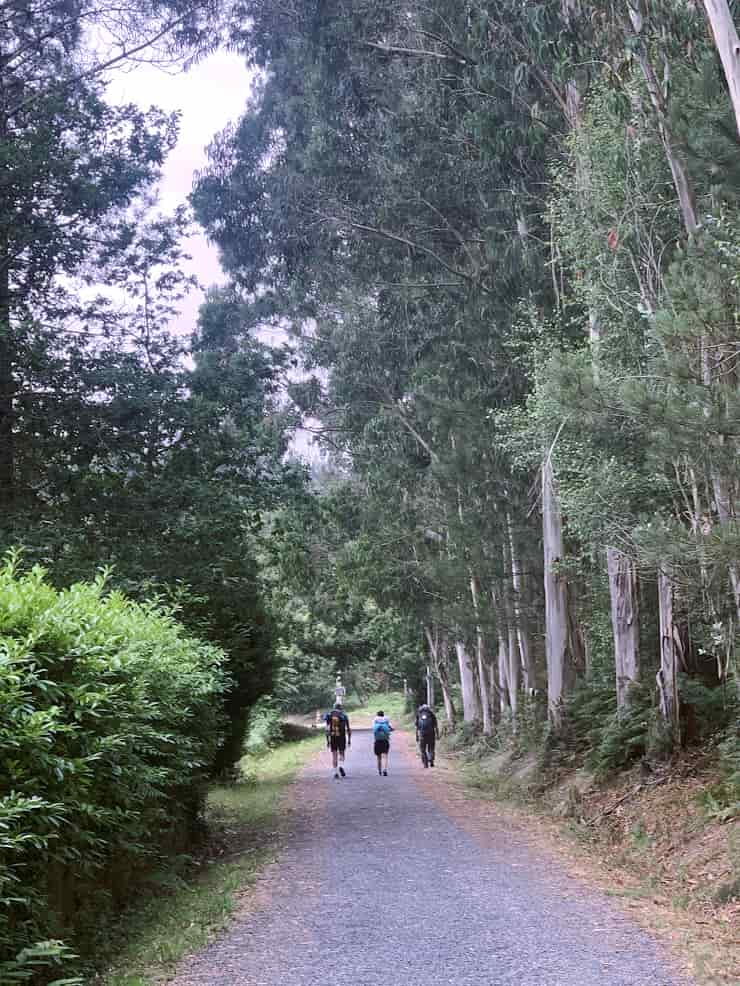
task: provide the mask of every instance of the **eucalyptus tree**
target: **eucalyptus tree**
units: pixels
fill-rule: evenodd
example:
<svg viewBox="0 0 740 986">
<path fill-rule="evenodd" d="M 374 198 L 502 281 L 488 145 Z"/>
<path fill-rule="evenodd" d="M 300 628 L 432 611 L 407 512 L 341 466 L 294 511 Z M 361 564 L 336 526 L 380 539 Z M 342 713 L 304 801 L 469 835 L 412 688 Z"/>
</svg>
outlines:
<svg viewBox="0 0 740 986">
<path fill-rule="evenodd" d="M 710 312 L 705 295 L 692 288 L 699 266 L 712 282 L 718 267 L 718 249 L 732 259 L 730 225 L 703 218 L 718 209 L 735 211 L 730 145 L 724 129 L 729 107 L 699 12 L 690 5 L 634 5 L 630 9 L 604 4 L 601 31 L 590 38 L 608 72 L 591 82 L 570 147 L 570 166 L 556 192 L 555 220 L 571 297 L 583 306 L 582 322 L 589 347 L 564 371 L 551 363 L 546 386 L 562 390 L 561 421 L 579 407 L 579 439 L 569 451 L 561 436 L 559 460 L 566 477 L 569 522 L 583 525 L 584 544 L 606 537 L 611 548 L 612 601 L 619 698 L 626 702 L 625 685 L 637 678 L 638 612 L 634 583 L 636 562 L 650 583 L 657 568 L 663 611 L 658 682 L 664 716 L 678 726 L 678 668 L 691 669 L 699 648 L 717 651 L 699 628 L 706 619 L 733 632 L 721 591 L 723 561 L 731 577 L 736 550 L 732 504 L 735 468 L 725 454 L 738 391 L 728 364 L 720 358 L 713 376 L 711 359 L 699 355 L 727 353 L 731 279 L 726 276 Z M 688 636 L 688 616 L 695 626 L 693 647 Z M 650 619 L 656 602 L 647 598 L 646 616 Z M 567 200 L 569 216 L 557 211 Z"/>
<path fill-rule="evenodd" d="M 239 126 L 218 138 L 194 198 L 198 214 L 218 243 L 236 282 L 255 293 L 255 317 L 291 318 L 310 360 L 330 371 L 328 390 L 314 384 L 314 412 L 323 418 L 327 439 L 350 451 L 360 472 L 390 452 L 426 463 L 406 495 L 438 500 L 441 510 L 426 522 L 446 540 L 446 565 L 457 564 L 466 602 L 457 633 L 463 673 L 468 662 L 465 637 L 472 634 L 479 660 L 476 686 L 479 691 L 492 657 L 483 657 L 481 612 L 499 599 L 498 618 L 507 640 L 514 627 L 513 606 L 491 593 L 491 572 L 507 571 L 507 598 L 510 594 L 510 519 L 489 492 L 470 496 L 471 486 L 509 469 L 504 458 L 488 455 L 492 438 L 485 414 L 524 397 L 515 366 L 508 366 L 504 340 L 521 296 L 548 296 L 551 281 L 541 273 L 545 255 L 542 193 L 554 113 L 533 73 L 522 72 L 516 9 L 503 11 L 511 20 L 504 35 L 487 8 L 411 5 L 308 11 L 297 5 L 289 11 L 246 5 L 250 21 L 236 40 L 271 71 Z M 479 509 L 495 543 L 476 557 L 472 543 Z M 510 503 L 509 514 L 528 508 Z"/>
<path fill-rule="evenodd" d="M 486 3 L 275 5 L 245 2 L 231 24 L 232 40 L 265 74 L 242 120 L 217 138 L 193 197 L 198 216 L 219 245 L 235 285 L 247 294 L 252 321 L 277 320 L 295 334 L 310 378 L 293 388 L 297 400 L 319 420 L 323 441 L 352 466 L 367 504 L 362 556 L 394 586 L 410 589 L 433 657 L 456 651 L 465 718 L 481 718 L 487 731 L 502 709 L 515 714 L 522 685 L 537 688 L 545 656 L 551 723 L 560 726 L 575 676 L 590 664 L 610 622 L 616 661 L 615 704 L 625 710 L 659 639 L 649 581 L 672 565 L 671 585 L 684 589 L 694 571 L 723 628 L 735 570 L 735 379 L 729 336 L 735 284 L 714 289 L 713 331 L 699 330 L 709 302 L 698 290 L 703 263 L 714 277 L 720 252 L 734 271 L 733 223 L 717 217 L 705 245 L 697 215 L 735 209 L 726 126 L 730 105 L 723 87 L 704 97 L 700 86 L 720 78 L 698 6 L 679 4 Z M 691 609 L 678 592 L 675 618 L 664 636 L 675 666 Z M 393 544 L 393 563 L 385 570 L 367 546 Z"/>
<path fill-rule="evenodd" d="M 704 0 L 704 6 L 721 60 L 733 108 L 737 129 L 740 134 L 740 41 L 733 17 L 733 4 L 725 0 Z"/>
</svg>

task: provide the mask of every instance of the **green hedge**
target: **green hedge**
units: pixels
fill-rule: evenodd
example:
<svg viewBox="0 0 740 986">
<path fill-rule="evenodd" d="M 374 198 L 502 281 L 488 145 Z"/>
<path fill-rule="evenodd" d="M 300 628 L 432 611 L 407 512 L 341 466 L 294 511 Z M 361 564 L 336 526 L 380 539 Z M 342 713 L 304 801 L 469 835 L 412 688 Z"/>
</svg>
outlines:
<svg viewBox="0 0 740 986">
<path fill-rule="evenodd" d="M 222 736 L 221 700 L 226 685 L 222 651 L 187 636 L 171 614 L 153 605 L 136 604 L 116 592 L 107 593 L 104 578 L 57 592 L 39 567 L 21 575 L 11 559 L 0 570 L 0 981 L 12 981 L 19 951 L 37 942 L 62 939 L 83 952 L 91 927 L 125 899 L 135 881 L 164 854 L 187 847 L 198 819 L 209 766 Z"/>
</svg>

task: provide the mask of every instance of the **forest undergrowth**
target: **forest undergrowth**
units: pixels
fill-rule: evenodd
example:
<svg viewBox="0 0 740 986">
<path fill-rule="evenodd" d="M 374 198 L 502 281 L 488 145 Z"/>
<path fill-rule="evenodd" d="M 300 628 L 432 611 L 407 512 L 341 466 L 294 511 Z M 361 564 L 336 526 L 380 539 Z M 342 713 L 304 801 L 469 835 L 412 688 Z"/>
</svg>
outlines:
<svg viewBox="0 0 740 986">
<path fill-rule="evenodd" d="M 204 947 L 243 905 L 260 873 L 275 857 L 280 847 L 285 820 L 284 801 L 286 791 L 303 765 L 318 748 L 319 738 L 295 727 L 288 727 L 281 743 L 241 758 L 237 782 L 213 787 L 208 796 L 205 815 L 208 837 L 198 853 L 182 859 L 182 865 L 169 868 L 151 881 L 146 895 L 124 916 L 108 945 L 111 956 L 108 969 L 94 980 L 96 986 L 153 986 L 169 979 L 178 961 Z"/>
</svg>

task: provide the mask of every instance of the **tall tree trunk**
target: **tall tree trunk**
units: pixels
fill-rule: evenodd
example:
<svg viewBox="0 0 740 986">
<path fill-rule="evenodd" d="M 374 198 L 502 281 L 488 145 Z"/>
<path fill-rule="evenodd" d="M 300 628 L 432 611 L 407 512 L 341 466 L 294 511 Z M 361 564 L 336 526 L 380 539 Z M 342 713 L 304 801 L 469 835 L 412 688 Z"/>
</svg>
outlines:
<svg viewBox="0 0 740 986">
<path fill-rule="evenodd" d="M 516 636 L 516 632 L 513 624 L 510 624 L 508 632 L 508 665 L 509 703 L 511 711 L 512 721 L 514 729 L 516 729 L 518 710 L 518 703 L 521 667 L 520 656 Z"/>
<path fill-rule="evenodd" d="M 7 250 L 0 252 L 0 506 L 7 508 L 13 501 L 15 489 L 14 392 L 15 388 L 13 366 L 14 360 L 10 305 L 10 286 Z"/>
<path fill-rule="evenodd" d="M 451 730 L 454 730 L 456 723 L 456 712 L 451 694 L 447 661 L 448 640 L 445 634 L 441 633 L 436 625 L 433 631 L 425 624 L 424 631 L 427 640 L 432 667 L 440 683 L 446 718 Z"/>
<path fill-rule="evenodd" d="M 498 652 L 497 659 L 499 690 L 499 707 L 500 713 L 503 717 L 510 708 L 509 703 L 509 686 L 508 682 L 509 668 L 509 662 L 507 642 L 505 637 L 500 629 L 497 634 L 498 640 Z"/>
<path fill-rule="evenodd" d="M 712 486 L 720 524 L 724 527 L 738 524 L 735 508 L 735 498 L 733 494 L 733 483 L 729 481 L 716 470 L 712 471 Z M 738 623 L 740 627 L 740 567 L 736 561 L 731 561 L 728 566 L 729 570 L 730 582 Z"/>
<path fill-rule="evenodd" d="M 734 111 L 738 131 L 740 134 L 740 41 L 727 0 L 704 0 L 704 5 L 724 70 Z"/>
<path fill-rule="evenodd" d="M 511 582 L 504 577 L 501 588 L 501 608 L 504 624 L 502 637 L 505 633 L 508 701 L 514 728 L 516 728 L 516 720 L 518 709 L 518 701 L 522 667 L 521 658 L 517 637 L 514 610 L 511 597 Z M 508 571 L 510 566 L 510 561 L 507 540 L 502 545 L 502 557 L 504 574 Z"/>
<path fill-rule="evenodd" d="M 507 512 L 507 523 L 509 538 L 513 591 L 513 605 L 517 637 L 524 679 L 524 686 L 527 693 L 536 687 L 536 670 L 530 642 L 527 620 L 523 605 L 524 587 L 522 572 L 514 536 L 511 515 Z"/>
<path fill-rule="evenodd" d="M 611 603 L 611 612 L 614 644 L 617 705 L 619 712 L 628 706 L 631 686 L 638 681 L 640 669 L 639 654 L 639 603 L 637 587 L 637 575 L 634 562 L 625 554 L 615 547 L 607 547 L 607 563 Z"/>
<path fill-rule="evenodd" d="M 686 233 L 692 238 L 699 229 L 694 188 L 685 162 L 670 129 L 667 103 L 644 44 L 638 46 L 637 55 L 647 86 L 667 160 L 670 167 Z M 705 6 L 728 80 L 739 130 L 740 120 L 735 96 L 740 85 L 740 47 L 727 3 L 723 0 L 705 0 Z M 731 485 L 716 464 L 710 464 L 710 473 L 720 525 L 724 527 L 733 522 L 731 511 L 724 507 L 732 501 L 724 495 Z M 708 389 L 712 388 L 716 374 L 709 354 L 714 349 L 709 338 L 703 337 L 701 341 L 703 382 Z M 740 569 L 734 561 L 728 567 L 736 611 L 740 621 Z M 635 37 L 639 36 L 642 26 L 640 14 L 633 8 L 629 8 L 631 24 Z M 711 444 L 721 444 L 721 438 L 715 437 Z M 664 55 L 664 65 L 668 66 Z"/>
<path fill-rule="evenodd" d="M 674 137 L 670 126 L 668 109 L 663 91 L 645 45 L 640 38 L 642 27 L 642 16 L 634 7 L 628 7 L 632 32 L 625 24 L 625 32 L 632 43 L 636 42 L 635 53 L 645 79 L 650 99 L 654 112 L 659 134 L 671 172 L 685 228 L 690 235 L 694 235 L 699 227 L 693 186 L 685 160 Z"/>
<path fill-rule="evenodd" d="M 478 580 L 475 575 L 471 574 L 470 581 L 470 590 L 476 624 L 476 657 L 482 718 L 482 726 L 484 735 L 492 735 L 492 720 L 490 704 L 490 693 L 486 671 L 486 655 L 485 640 L 481 623 L 479 607 L 480 588 Z"/>
<path fill-rule="evenodd" d="M 564 702 L 575 681 L 575 665 L 571 651 L 567 586 L 564 575 L 556 570 L 564 555 L 561 512 L 549 454 L 542 465 L 542 492 L 546 642 L 546 654 L 548 678 L 548 712 L 551 723 L 557 729 L 561 726 Z"/>
<path fill-rule="evenodd" d="M 463 707 L 463 718 L 465 722 L 481 721 L 481 711 L 479 697 L 471 662 L 464 643 L 457 640 L 455 647 L 459 667 Z"/>
<path fill-rule="evenodd" d="M 457 716 L 452 697 L 450 688 L 447 664 L 445 659 L 440 661 L 437 673 L 441 688 L 446 719 L 451 730 L 455 730 Z"/>
<path fill-rule="evenodd" d="M 432 672 L 432 667 L 428 664 L 426 667 L 426 702 L 433 710 L 435 706 L 434 676 Z"/>
<path fill-rule="evenodd" d="M 677 676 L 682 664 L 682 647 L 680 635 L 674 618 L 675 582 L 671 567 L 665 564 L 658 573 L 658 590 L 660 641 L 660 668 L 656 676 L 659 692 L 660 711 L 675 740 L 680 742 L 678 680 Z"/>
</svg>

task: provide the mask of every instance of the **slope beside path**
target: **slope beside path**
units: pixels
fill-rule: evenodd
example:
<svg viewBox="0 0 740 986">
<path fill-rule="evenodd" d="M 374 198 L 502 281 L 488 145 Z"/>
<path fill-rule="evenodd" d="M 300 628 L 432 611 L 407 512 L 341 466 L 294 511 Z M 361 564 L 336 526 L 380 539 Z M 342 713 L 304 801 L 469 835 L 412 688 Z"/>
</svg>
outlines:
<svg viewBox="0 0 740 986">
<path fill-rule="evenodd" d="M 389 777 L 379 777 L 371 753 L 371 732 L 355 730 L 344 781 L 333 780 L 326 755 L 308 766 L 294 789 L 295 817 L 291 836 L 279 861 L 264 873 L 252 904 L 214 944 L 182 965 L 174 986 L 307 986 L 330 980 L 348 986 L 363 986 L 380 981 L 392 986 L 411 984 L 480 986 L 689 986 L 670 968 L 655 943 L 604 896 L 570 879 L 552 860 L 538 858 L 502 829 L 482 841 L 426 793 L 430 783 L 444 783 L 442 772 L 424 771 L 396 732 Z"/>
</svg>

